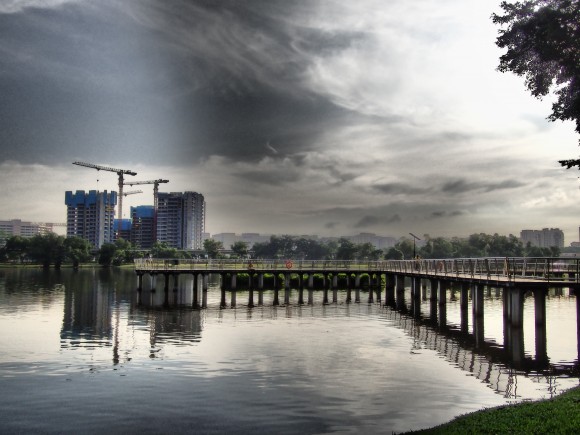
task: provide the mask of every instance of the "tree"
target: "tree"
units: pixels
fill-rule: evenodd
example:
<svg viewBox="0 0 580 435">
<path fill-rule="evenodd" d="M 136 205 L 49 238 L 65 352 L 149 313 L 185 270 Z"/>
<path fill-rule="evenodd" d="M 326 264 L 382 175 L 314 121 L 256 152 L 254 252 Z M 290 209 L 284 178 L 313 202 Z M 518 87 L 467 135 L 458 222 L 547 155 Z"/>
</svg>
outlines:
<svg viewBox="0 0 580 435">
<path fill-rule="evenodd" d="M 155 258 L 161 258 L 165 259 L 172 258 L 176 258 L 179 256 L 178 252 L 176 248 L 169 247 L 166 242 L 155 242 L 151 249 L 151 255 Z M 205 242 L 204 245 L 205 247 Z"/>
<path fill-rule="evenodd" d="M 54 233 L 49 233 L 44 235 L 36 235 L 31 238 L 29 242 L 29 248 L 28 253 L 31 258 L 35 261 L 42 264 L 44 268 L 49 268 L 51 263 L 54 263 L 55 268 L 59 269 L 66 256 L 66 249 L 64 244 L 65 238 Z"/>
<path fill-rule="evenodd" d="M 243 241 L 236 241 L 231 247 L 232 252 L 239 258 L 246 258 L 248 253 L 248 246 L 247 242 Z"/>
<path fill-rule="evenodd" d="M 214 258 L 212 259 L 218 258 L 220 249 L 221 250 L 223 250 L 223 244 L 221 241 L 217 241 L 212 239 L 207 239 L 203 241 L 204 249 L 209 258 Z"/>
<path fill-rule="evenodd" d="M 496 43 L 501 48 L 507 48 L 507 52 L 500 57 L 499 72 L 512 72 L 519 76 L 525 76 L 525 85 L 534 97 L 542 98 L 552 91 L 558 97 L 552 106 L 552 114 L 547 118 L 551 121 L 560 120 L 573 120 L 576 124 L 576 132 L 580 133 L 580 5 L 577 0 L 528 0 L 512 3 L 505 1 L 501 2 L 504 15 L 492 14 L 492 19 L 494 23 L 506 28 L 500 30 Z M 561 160 L 562 167 L 580 166 L 580 160 Z"/>
<path fill-rule="evenodd" d="M 74 268 L 78 268 L 80 263 L 88 261 L 91 257 L 90 251 L 91 247 L 90 243 L 86 240 L 82 238 L 78 237 L 69 237 L 64 240 L 65 253 L 66 257 L 72 262 Z"/>
<path fill-rule="evenodd" d="M 3 249 L 8 260 L 22 262 L 25 258 L 29 250 L 29 239 L 24 238 L 20 236 L 12 236 L 6 240 L 6 243 Z"/>
<path fill-rule="evenodd" d="M 339 244 L 338 249 L 336 253 L 336 259 L 341 260 L 353 260 L 356 258 L 358 251 L 357 247 L 354 243 L 349 240 L 345 238 L 340 238 L 338 244 Z"/>
<path fill-rule="evenodd" d="M 99 250 L 99 254 L 98 261 L 100 265 L 105 266 L 109 266 L 112 264 L 116 254 L 117 248 L 115 244 L 111 243 L 104 243 Z"/>
</svg>

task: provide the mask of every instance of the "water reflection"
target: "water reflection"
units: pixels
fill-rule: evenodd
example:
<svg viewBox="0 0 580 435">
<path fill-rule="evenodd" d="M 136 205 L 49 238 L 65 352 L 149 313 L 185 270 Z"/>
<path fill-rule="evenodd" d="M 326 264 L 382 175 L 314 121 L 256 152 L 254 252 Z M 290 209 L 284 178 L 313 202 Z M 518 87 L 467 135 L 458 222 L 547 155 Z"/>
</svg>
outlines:
<svg viewBox="0 0 580 435">
<path fill-rule="evenodd" d="M 336 409 L 339 416 L 356 409 L 366 418 L 384 418 L 385 401 L 403 394 L 416 400 L 417 394 L 432 397 L 439 395 L 450 402 L 461 401 L 461 406 L 472 406 L 445 413 L 462 412 L 517 400 L 549 397 L 578 382 L 578 361 L 568 357 L 577 339 L 554 340 L 552 330 L 576 330 L 576 297 L 567 290 L 550 290 L 547 302 L 548 333 L 535 333 L 535 317 L 526 311 L 524 328 L 514 328 L 504 324 L 501 290 L 485 289 L 485 316 L 473 318 L 472 307 L 462 311 L 460 293 L 449 291 L 447 305 L 440 305 L 427 289 L 414 301 L 408 287 L 396 294 L 378 294 L 369 289 L 305 292 L 301 306 L 298 289 L 280 290 L 276 306 L 276 292 L 265 289 L 253 308 L 247 306 L 249 291 L 238 291 L 235 309 L 228 294 L 227 308 L 220 308 L 222 294 L 216 280 L 209 284 L 208 309 L 192 309 L 192 278 L 181 277 L 177 289 L 165 292 L 163 283 L 145 280 L 142 292 L 137 292 L 135 274 L 130 270 L 92 269 L 60 272 L 36 270 L 0 271 L 0 325 L 5 328 L 0 343 L 8 351 L 0 356 L 0 375 L 26 372 L 16 365 L 25 365 L 28 374 L 65 374 L 70 379 L 72 372 L 139 374 L 139 388 L 151 393 L 149 382 L 159 370 L 174 376 L 157 377 L 157 388 L 172 393 L 191 377 L 229 378 L 221 382 L 241 397 L 260 400 L 260 388 L 271 392 L 272 412 L 281 410 L 278 397 L 293 401 L 296 412 L 316 414 L 322 409 Z M 32 365 L 22 363 L 24 352 L 33 352 L 32 339 L 41 335 L 48 312 L 56 318 L 56 329 L 46 328 L 47 343 L 54 335 L 60 353 L 55 357 L 48 348 L 34 357 Z M 292 399 L 293 391 L 325 391 L 311 400 L 308 409 L 301 407 L 301 397 Z M 207 403 L 216 403 L 219 399 L 208 385 L 205 395 Z M 192 394 L 185 392 L 176 399 L 188 404 Z M 524 303 L 534 309 L 534 296 L 527 294 Z M 422 412 L 441 403 L 423 403 Z M 10 335 L 6 325 L 17 325 Z M 12 346 L 15 335 L 20 342 Z M 414 408 L 405 402 L 404 409 Z M 477 378 L 477 385 L 468 382 Z M 164 387 L 169 380 L 171 388 Z"/>
</svg>

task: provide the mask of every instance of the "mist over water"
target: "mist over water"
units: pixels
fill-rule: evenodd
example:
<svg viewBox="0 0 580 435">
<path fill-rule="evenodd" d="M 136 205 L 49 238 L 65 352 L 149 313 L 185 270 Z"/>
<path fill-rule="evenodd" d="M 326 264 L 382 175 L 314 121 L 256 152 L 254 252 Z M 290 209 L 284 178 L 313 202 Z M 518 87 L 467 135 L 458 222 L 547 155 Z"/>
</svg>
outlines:
<svg viewBox="0 0 580 435">
<path fill-rule="evenodd" d="M 289 305 L 272 306 L 273 291 L 264 292 L 264 305 L 247 308 L 248 292 L 238 292 L 236 307 L 220 308 L 220 293 L 217 281 L 210 284 L 207 309 L 191 309 L 191 278 L 180 278 L 178 291 L 165 295 L 162 289 L 151 292 L 153 281 L 146 279 L 139 298 L 134 271 L 94 269 L 46 271 L 34 269 L 0 269 L 0 432 L 72 433 L 188 433 L 388 433 L 429 427 L 481 408 L 552 396 L 578 384 L 578 355 L 576 331 L 576 300 L 569 290 L 551 290 L 547 302 L 547 351 L 552 374 L 515 366 L 503 358 L 503 322 L 501 296 L 492 288 L 485 296 L 485 346 L 474 343 L 470 308 L 468 329 L 462 333 L 459 301 L 447 300 L 447 327 L 441 328 L 434 322 L 428 297 L 421 305 L 420 319 L 384 305 L 384 298 L 368 303 L 368 291 L 361 291 L 360 303 L 346 303 L 346 291 L 339 291 L 337 303 L 323 304 L 322 292 L 315 291 L 313 305 L 299 305 L 296 289 L 292 292 Z M 532 360 L 535 354 L 533 300 L 525 299 L 524 328 L 525 357 Z"/>
</svg>

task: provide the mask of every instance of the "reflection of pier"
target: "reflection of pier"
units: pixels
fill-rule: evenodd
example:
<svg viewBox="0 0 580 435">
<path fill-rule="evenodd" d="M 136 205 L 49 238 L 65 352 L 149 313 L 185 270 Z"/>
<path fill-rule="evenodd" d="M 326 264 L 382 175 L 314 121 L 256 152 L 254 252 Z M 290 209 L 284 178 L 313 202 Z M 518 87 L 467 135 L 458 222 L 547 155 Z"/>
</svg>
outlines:
<svg viewBox="0 0 580 435">
<path fill-rule="evenodd" d="M 247 292 L 247 306 L 263 305 L 263 294 L 266 289 L 272 289 L 274 293 L 272 304 L 313 304 L 315 290 L 323 293 L 323 303 L 338 303 L 338 289 L 346 289 L 344 303 L 361 302 L 361 288 L 369 288 L 368 301 L 380 300 L 383 289 L 385 303 L 417 318 L 421 318 L 421 302 L 426 287 L 430 288 L 431 316 L 436 316 L 440 329 L 446 326 L 447 294 L 458 286 L 462 331 L 466 333 L 469 315 L 468 305 L 471 297 L 474 346 L 484 346 L 484 290 L 491 287 L 501 289 L 503 309 L 504 344 L 509 353 L 509 364 L 518 367 L 530 366 L 557 370 L 548 363 L 546 336 L 546 295 L 550 287 L 580 288 L 580 264 L 578 259 L 530 258 L 482 258 L 478 259 L 409 260 L 366 262 L 349 261 L 235 260 L 172 260 L 142 259 L 135 262 L 140 294 L 143 284 L 143 275 L 150 275 L 157 286 L 157 279 L 162 278 L 165 302 L 169 300 L 170 287 L 177 292 L 180 275 L 193 276 L 190 307 L 206 307 L 209 277 L 219 277 L 221 295 L 220 306 L 226 308 L 228 291 L 231 307 L 236 307 L 239 290 Z M 524 296 L 527 291 L 533 292 L 535 325 L 535 358 L 531 361 L 525 357 L 523 328 Z M 580 355 L 580 298 L 576 298 L 577 308 L 577 347 Z M 410 282 L 410 306 L 405 303 L 405 282 Z M 294 289 L 298 291 L 297 301 L 290 300 Z"/>
<path fill-rule="evenodd" d="M 508 346 L 500 347 L 491 343 L 480 344 L 476 346 L 475 339 L 472 335 L 455 330 L 450 329 L 443 331 L 435 327 L 430 321 L 409 317 L 395 310 L 386 310 L 385 315 L 388 320 L 392 321 L 395 326 L 402 329 L 416 340 L 424 344 L 426 348 L 435 351 L 457 367 L 472 374 L 481 381 L 486 383 L 495 391 L 500 393 L 507 398 L 517 398 L 517 377 L 524 372 L 532 371 L 532 367 L 528 366 L 521 370 L 515 370 L 510 362 L 510 351 Z M 547 369 L 544 374 L 536 373 L 534 381 L 549 384 L 559 375 L 569 375 L 571 370 L 560 370 L 557 374 Z"/>
</svg>

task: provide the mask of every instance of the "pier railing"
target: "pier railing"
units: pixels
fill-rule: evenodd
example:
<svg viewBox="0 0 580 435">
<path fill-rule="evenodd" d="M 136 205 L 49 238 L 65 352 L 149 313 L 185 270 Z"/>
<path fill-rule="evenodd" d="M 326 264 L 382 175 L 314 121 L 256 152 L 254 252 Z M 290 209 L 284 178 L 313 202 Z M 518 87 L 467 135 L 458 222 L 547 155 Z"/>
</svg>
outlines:
<svg viewBox="0 0 580 435">
<path fill-rule="evenodd" d="M 430 259 L 402 260 L 384 260 L 385 266 L 383 270 L 396 273 L 451 277 L 456 276 L 469 276 L 474 278 L 489 279 L 494 278 L 512 280 L 526 280 L 563 281 L 580 282 L 580 259 L 575 258 L 521 257 L 487 257 L 485 258 Z"/>
<path fill-rule="evenodd" d="M 197 272 L 271 272 L 336 272 L 340 273 L 355 272 L 373 272 L 440 277 L 469 277 L 482 279 L 515 280 L 580 282 L 580 259 L 576 258 L 518 257 L 487 257 L 479 258 L 430 259 L 398 260 L 366 261 L 328 260 L 254 259 L 245 260 L 233 259 L 135 259 L 136 271 L 146 273 L 151 272 L 186 271 Z"/>
</svg>

